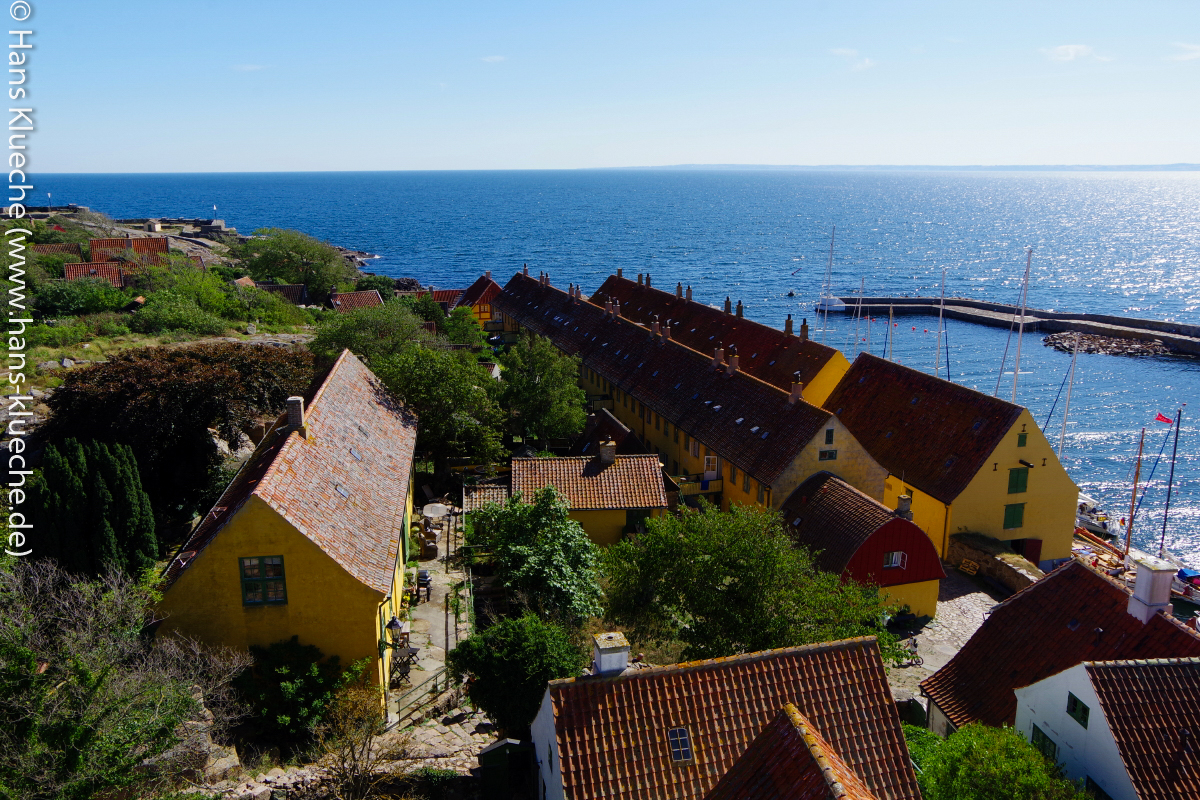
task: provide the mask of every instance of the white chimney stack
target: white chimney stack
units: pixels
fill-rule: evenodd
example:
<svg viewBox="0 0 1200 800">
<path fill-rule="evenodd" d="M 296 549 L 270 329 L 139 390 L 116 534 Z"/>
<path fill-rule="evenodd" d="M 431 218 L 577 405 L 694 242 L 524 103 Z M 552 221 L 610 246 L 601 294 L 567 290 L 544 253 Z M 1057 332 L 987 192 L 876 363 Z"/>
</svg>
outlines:
<svg viewBox="0 0 1200 800">
<path fill-rule="evenodd" d="M 713 367 L 718 368 L 722 367 L 724 363 L 724 351 L 722 347 L 714 348 L 714 352 L 712 364 Z"/>
<path fill-rule="evenodd" d="M 913 514 L 911 510 L 911 496 L 906 494 L 898 497 L 897 501 L 896 516 L 911 521 L 913 520 Z"/>
<path fill-rule="evenodd" d="M 287 422 L 290 429 L 299 431 L 302 438 L 306 437 L 306 426 L 304 400 L 301 396 L 292 396 L 287 398 Z"/>
<path fill-rule="evenodd" d="M 621 674 L 628 666 L 631 647 L 625 636 L 619 632 L 594 634 L 594 675 L 607 676 Z"/>
<path fill-rule="evenodd" d="M 1174 564 L 1164 560 L 1150 556 L 1144 556 L 1133 560 L 1137 564 L 1134 591 L 1128 602 L 1128 612 L 1143 623 L 1147 622 L 1159 611 L 1170 611 L 1170 591 L 1173 578 L 1177 570 Z"/>
<path fill-rule="evenodd" d="M 607 465 L 614 464 L 616 459 L 616 452 L 617 446 L 615 441 L 611 439 L 604 439 L 599 446 L 599 455 L 601 463 Z"/>
<path fill-rule="evenodd" d="M 800 400 L 802 396 L 803 384 L 800 382 L 792 382 L 788 403 L 793 405 Z"/>
<path fill-rule="evenodd" d="M 686 300 L 690 302 L 693 298 L 692 297 L 692 289 L 689 284 L 686 290 Z"/>
</svg>

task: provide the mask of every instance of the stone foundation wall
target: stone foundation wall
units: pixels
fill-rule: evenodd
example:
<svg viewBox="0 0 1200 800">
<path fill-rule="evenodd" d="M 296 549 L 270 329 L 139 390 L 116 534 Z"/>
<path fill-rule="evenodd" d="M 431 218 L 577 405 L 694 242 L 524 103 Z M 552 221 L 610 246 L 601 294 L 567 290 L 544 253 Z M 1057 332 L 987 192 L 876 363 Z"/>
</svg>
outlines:
<svg viewBox="0 0 1200 800">
<path fill-rule="evenodd" d="M 966 558 L 978 565 L 978 574 L 987 577 L 1014 593 L 1024 589 L 1045 575 L 1036 565 L 1016 553 L 1005 543 L 980 534 L 965 533 L 951 535 L 947 558 L 949 564 L 957 569 Z"/>
</svg>

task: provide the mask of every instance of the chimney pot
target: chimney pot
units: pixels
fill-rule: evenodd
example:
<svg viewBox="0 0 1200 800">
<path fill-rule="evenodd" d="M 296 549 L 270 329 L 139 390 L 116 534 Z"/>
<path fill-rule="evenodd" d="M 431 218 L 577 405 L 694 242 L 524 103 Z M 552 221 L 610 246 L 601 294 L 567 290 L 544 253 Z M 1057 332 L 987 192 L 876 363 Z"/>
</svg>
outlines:
<svg viewBox="0 0 1200 800">
<path fill-rule="evenodd" d="M 486 272 L 485 270 L 485 277 L 489 279 L 491 279 L 492 274 L 491 270 L 487 270 Z"/>
<path fill-rule="evenodd" d="M 305 411 L 304 398 L 300 396 L 292 396 L 287 398 L 286 404 L 287 410 L 287 419 L 288 427 L 292 430 L 299 431 L 302 438 L 306 438 L 306 415 Z"/>
<path fill-rule="evenodd" d="M 619 632 L 594 634 L 594 674 L 603 676 L 621 674 L 629 665 L 629 656 L 631 647 L 625 636 Z"/>
<path fill-rule="evenodd" d="M 743 317 L 743 303 L 739 298 L 736 308 L 736 315 L 739 319 Z"/>
<path fill-rule="evenodd" d="M 643 273 L 639 273 L 637 281 L 638 285 L 643 285 L 644 281 L 643 280 L 644 277 Z"/>
<path fill-rule="evenodd" d="M 739 356 L 735 353 L 733 353 L 730 358 L 726 366 L 726 371 L 727 375 L 733 375 L 738 371 L 739 365 Z"/>
<path fill-rule="evenodd" d="M 784 328 L 785 335 L 789 336 L 793 335 L 793 324 L 792 317 L 789 313 L 785 322 L 785 330 Z"/>
<path fill-rule="evenodd" d="M 802 324 L 800 330 L 800 337 L 801 341 L 808 341 L 809 337 L 809 327 L 806 319 L 802 319 Z"/>
<path fill-rule="evenodd" d="M 651 279 L 650 273 L 646 273 L 646 287 L 648 288 L 652 288 Z"/>
<path fill-rule="evenodd" d="M 665 342 L 671 339 L 671 327 L 672 321 L 668 319 L 665 325 L 664 325 L 662 330 L 661 341 Z"/>
<path fill-rule="evenodd" d="M 652 328 L 652 334 L 656 337 L 661 337 L 661 326 L 656 316 L 652 323 L 651 330 Z"/>
<path fill-rule="evenodd" d="M 911 521 L 913 520 L 913 514 L 911 510 L 911 495 L 904 494 L 899 496 L 897 500 L 896 516 Z"/>
<path fill-rule="evenodd" d="M 614 301 L 613 306 L 613 314 L 614 318 L 619 318 L 621 313 L 620 310 L 620 305 L 619 301 Z"/>
<path fill-rule="evenodd" d="M 523 263 L 523 275 L 528 277 L 529 273 L 527 263 Z"/>
<path fill-rule="evenodd" d="M 616 455 L 616 442 L 610 438 L 602 441 L 599 446 L 599 455 L 601 463 L 607 465 L 615 463 Z"/>
<path fill-rule="evenodd" d="M 728 295 L 725 300 L 724 310 L 726 314 L 730 314 L 732 312 L 732 308 L 731 301 Z"/>
<path fill-rule="evenodd" d="M 676 298 L 682 298 L 683 294 L 683 287 L 681 282 L 678 282 L 676 289 Z"/>
<path fill-rule="evenodd" d="M 721 347 L 716 347 L 714 351 L 712 366 L 719 368 L 724 365 L 724 349 Z"/>
<path fill-rule="evenodd" d="M 792 382 L 788 401 L 790 405 L 793 405 L 800 400 L 802 396 L 803 384 L 800 382 Z"/>
<path fill-rule="evenodd" d="M 1172 581 L 1176 572 L 1176 567 L 1168 561 L 1150 556 L 1134 559 L 1137 566 L 1133 593 L 1128 602 L 1128 612 L 1143 623 L 1147 623 L 1158 611 L 1169 611 L 1171 607 L 1170 602 L 1170 592 Z"/>
<path fill-rule="evenodd" d="M 686 291 L 686 300 L 690 302 L 692 299 L 692 289 L 690 285 L 688 285 Z"/>
<path fill-rule="evenodd" d="M 621 278 L 623 277 L 623 269 L 619 267 L 618 266 L 616 273 L 616 277 Z"/>
</svg>

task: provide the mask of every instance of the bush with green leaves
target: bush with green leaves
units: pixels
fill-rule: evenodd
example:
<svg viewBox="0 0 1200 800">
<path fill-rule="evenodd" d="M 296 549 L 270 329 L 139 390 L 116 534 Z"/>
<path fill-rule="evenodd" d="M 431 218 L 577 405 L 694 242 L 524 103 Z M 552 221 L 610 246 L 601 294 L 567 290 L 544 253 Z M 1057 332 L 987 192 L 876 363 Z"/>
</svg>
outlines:
<svg viewBox="0 0 1200 800">
<path fill-rule="evenodd" d="M 329 287 L 356 280 L 357 271 L 334 247 L 298 231 L 278 228 L 257 229 L 253 238 L 231 247 L 231 253 L 254 278 L 261 281 L 273 279 L 286 284 L 306 284 L 311 299 L 321 303 L 327 298 Z"/>
<path fill-rule="evenodd" d="M 446 318 L 446 314 L 438 303 L 434 301 L 430 293 L 426 293 L 419 296 L 406 296 L 399 298 L 396 302 L 426 322 L 433 322 L 440 327 Z"/>
<path fill-rule="evenodd" d="M 355 287 L 355 291 L 362 291 L 377 290 L 385 301 L 392 298 L 395 287 L 395 280 L 387 276 L 381 275 L 365 275 L 357 280 Z"/>
<path fill-rule="evenodd" d="M 499 360 L 504 369 L 501 404 L 512 412 L 517 434 L 541 440 L 571 436 L 581 431 L 586 421 L 585 403 L 586 394 L 578 385 L 580 357 L 565 355 L 547 338 L 526 332 Z"/>
<path fill-rule="evenodd" d="M 117 310 L 125 306 L 129 301 L 129 296 L 124 290 L 115 288 L 106 280 L 99 278 L 83 278 L 69 281 L 48 281 L 39 285 L 34 296 L 34 307 L 39 315 L 45 317 L 72 316 Z"/>
<path fill-rule="evenodd" d="M 346 348 L 373 365 L 382 357 L 398 355 L 419 344 L 433 342 L 436 338 L 423 327 L 423 321 L 402 303 L 386 303 L 380 306 L 357 309 L 348 313 L 333 313 L 319 323 L 314 339 L 309 344 L 309 349 L 326 360 L 332 360 Z"/>
<path fill-rule="evenodd" d="M 66 320 L 53 320 L 57 324 L 52 325 L 41 323 L 36 323 L 28 326 L 26 330 L 26 341 L 28 348 L 40 347 L 60 348 L 72 346 L 90 338 L 91 332 L 88 326 L 70 318 Z M 65 322 L 70 324 L 61 324 Z"/>
<path fill-rule="evenodd" d="M 193 299 L 179 294 L 172 290 L 152 293 L 147 299 L 144 307 L 133 314 L 130 326 L 133 331 L 150 334 L 171 331 L 181 331 L 197 335 L 220 335 L 229 327 L 226 321 L 200 308 Z"/>
<path fill-rule="evenodd" d="M 138 575 L 153 566 L 160 552 L 149 496 L 143 490 L 136 460 L 129 446 L 91 441 L 85 443 L 69 438 L 59 443 L 47 445 L 42 466 L 31 479 L 28 498 L 33 528 L 37 533 L 36 557 L 56 559 L 60 565 L 71 572 L 94 575 L 115 571 Z"/>
<path fill-rule="evenodd" d="M 326 658 L 318 647 L 299 643 L 297 635 L 289 639 L 276 642 L 265 647 L 251 646 L 250 651 L 254 659 L 254 667 L 238 676 L 234 685 L 252 709 L 250 720 L 258 735 L 272 741 L 278 739 L 293 742 L 309 739 L 313 735 L 336 691 L 361 676 L 367 665 L 365 660 L 353 665 L 344 673 L 335 654 Z"/>
<path fill-rule="evenodd" d="M 468 695 L 498 726 L 511 733 L 522 733 L 529 727 L 536 715 L 549 680 L 580 675 L 587 658 L 564 629 L 528 613 L 521 617 L 505 619 L 463 640 L 446 657 L 448 669 L 456 676 L 469 675 Z"/>
<path fill-rule="evenodd" d="M 440 331 L 450 343 L 474 346 L 482 346 L 485 342 L 486 336 L 470 309 L 463 307 L 453 309 L 441 325 Z"/>
<path fill-rule="evenodd" d="M 919 769 L 923 769 L 924 766 L 945 741 L 940 736 L 927 729 L 904 723 L 902 727 L 911 760 Z"/>
<path fill-rule="evenodd" d="M 994 728 L 975 723 L 958 730 L 922 757 L 918 778 L 925 800 L 1086 800 L 1087 796 L 1075 784 L 1063 777 L 1061 768 L 1047 759 L 1011 727 Z"/>
<path fill-rule="evenodd" d="M 473 541 L 489 547 L 495 556 L 497 580 L 514 599 L 546 617 L 555 617 L 574 622 L 599 613 L 601 592 L 599 581 L 600 552 L 577 521 L 570 517 L 568 503 L 552 485 L 535 492 L 530 502 L 525 502 L 518 492 L 503 505 L 490 504 L 473 514 Z"/>
</svg>

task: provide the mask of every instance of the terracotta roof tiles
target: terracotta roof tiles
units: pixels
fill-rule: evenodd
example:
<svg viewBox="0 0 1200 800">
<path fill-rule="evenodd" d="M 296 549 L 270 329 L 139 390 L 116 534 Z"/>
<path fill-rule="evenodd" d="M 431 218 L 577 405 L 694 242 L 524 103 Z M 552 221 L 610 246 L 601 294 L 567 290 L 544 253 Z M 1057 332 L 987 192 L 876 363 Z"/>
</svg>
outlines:
<svg viewBox="0 0 1200 800">
<path fill-rule="evenodd" d="M 703 798 L 789 702 L 794 705 L 875 795 L 883 800 L 919 799 L 920 795 L 875 638 L 868 637 L 627 672 L 618 676 L 555 680 L 547 687 L 554 714 L 560 764 L 566 797 L 572 800 L 622 796 L 650 800 Z M 666 732 L 679 726 L 688 730 L 694 753 L 694 763 L 677 766 L 672 760 Z"/>
<path fill-rule="evenodd" d="M 580 357 L 584 365 L 596 371 L 620 390 L 649 407 L 764 485 L 773 485 L 830 418 L 829 413 L 802 400 L 789 404 L 789 394 L 740 370 L 731 373 L 711 366 L 712 359 L 673 340 L 655 340 L 647 329 L 621 317 L 612 320 L 604 309 L 518 272 L 494 301 L 497 309 L 531 331 L 550 338 L 560 350 Z"/>
<path fill-rule="evenodd" d="M 380 382 L 348 349 L 338 359 L 306 407 L 306 438 L 285 426 L 286 415 L 281 418 L 183 547 L 183 552 L 200 552 L 252 495 L 260 498 L 362 583 L 381 592 L 388 592 L 401 538 L 406 535 L 404 520 L 416 433 L 416 418 L 390 396 Z M 172 583 L 187 566 L 176 559 L 167 570 L 167 581 Z"/>
<path fill-rule="evenodd" d="M 705 797 L 704 800 L 875 800 L 875 796 L 818 731 L 792 704 L 788 703 Z"/>
<path fill-rule="evenodd" d="M 668 506 L 658 455 L 618 455 L 613 464 L 604 464 L 599 457 L 513 458 L 511 478 L 513 494 L 519 492 L 529 501 L 537 490 L 552 485 L 564 496 L 572 510 L 610 510 L 664 508 Z"/>
<path fill-rule="evenodd" d="M 71 280 L 86 278 L 96 278 L 106 280 L 115 288 L 122 288 L 124 284 L 124 273 L 120 265 L 113 262 L 85 262 L 64 264 L 64 279 Z"/>
<path fill-rule="evenodd" d="M 576 439 L 567 455 L 572 456 L 592 456 L 596 454 L 602 441 L 611 439 L 616 445 L 616 454 L 621 455 L 645 454 L 647 449 L 638 436 L 607 409 L 603 408 L 587 416 L 584 428 Z"/>
<path fill-rule="evenodd" d="M 494 298 L 502 291 L 502 287 L 487 274 L 479 278 L 469 287 L 465 291 L 455 305 L 473 307 L 479 304 L 491 303 Z"/>
<path fill-rule="evenodd" d="M 339 312 L 345 313 L 362 308 L 367 308 L 383 305 L 383 300 L 377 290 L 359 291 L 333 294 L 330 298 L 331 305 Z"/>
<path fill-rule="evenodd" d="M 823 405 L 833 412 L 871 456 L 894 475 L 903 475 L 905 482 L 945 503 L 951 503 L 971 482 L 1024 409 L 1016 405 L 869 354 L 860 354 Z"/>
<path fill-rule="evenodd" d="M 78 243 L 50 243 L 48 244 L 35 244 L 31 246 L 32 252 L 39 255 L 63 255 L 76 256 L 81 260 L 83 259 L 82 246 Z"/>
<path fill-rule="evenodd" d="M 507 482 L 491 482 L 464 486 L 463 513 L 468 513 L 478 510 L 484 506 L 491 503 L 503 504 L 507 501 L 509 494 Z"/>
<path fill-rule="evenodd" d="M 307 289 L 305 284 L 286 284 L 260 283 L 253 284 L 258 288 L 262 290 L 277 294 L 293 304 L 298 305 L 302 305 L 307 304 L 308 299 L 307 294 Z"/>
<path fill-rule="evenodd" d="M 1156 614 L 1144 625 L 1127 611 L 1130 591 L 1113 580 L 1073 560 L 994 607 L 989 617 L 951 661 L 920 684 L 922 689 L 957 728 L 976 721 L 993 726 L 1014 725 L 1016 709 L 1015 689 L 1038 682 L 1084 661 L 1200 657 L 1200 635 L 1168 616 Z"/>
<path fill-rule="evenodd" d="M 1200 752 L 1195 739 L 1200 732 L 1200 657 L 1133 661 L 1118 661 L 1086 664 L 1085 668 L 1139 800 L 1165 800 L 1169 798 L 1200 797 Z"/>
</svg>

